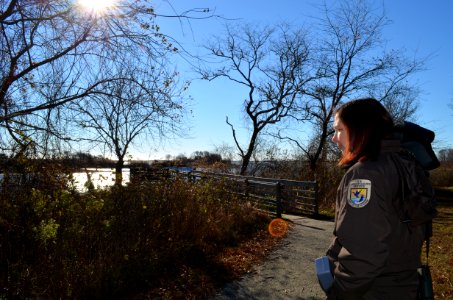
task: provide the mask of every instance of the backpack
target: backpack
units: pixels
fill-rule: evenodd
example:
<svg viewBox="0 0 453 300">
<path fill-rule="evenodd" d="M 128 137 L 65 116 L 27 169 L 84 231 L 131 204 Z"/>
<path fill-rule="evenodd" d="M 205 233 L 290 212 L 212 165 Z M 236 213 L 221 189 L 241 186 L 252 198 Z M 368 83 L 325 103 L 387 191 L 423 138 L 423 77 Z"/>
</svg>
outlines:
<svg viewBox="0 0 453 300">
<path fill-rule="evenodd" d="M 395 126 L 395 137 L 400 140 L 402 148 L 400 152 L 392 156 L 401 181 L 399 199 L 395 204 L 400 220 L 408 225 L 409 230 L 416 226 L 425 226 L 425 232 L 426 262 L 418 268 L 419 280 L 416 299 L 430 300 L 434 299 L 432 279 L 428 262 L 430 238 L 432 235 L 432 219 L 437 215 L 435 194 L 429 178 L 428 170 L 436 169 L 440 164 L 431 146 L 431 144 L 435 137 L 434 132 L 415 124 L 408 122 Z"/>
<path fill-rule="evenodd" d="M 407 121 L 405 121 L 396 125 L 394 129 L 394 138 L 399 139 L 404 150 L 410 153 L 421 166 L 426 170 L 432 170 L 440 166 L 440 164 L 432 148 L 431 144 L 434 140 L 435 136 L 434 132 L 418 125 Z"/>
<path fill-rule="evenodd" d="M 399 201 L 395 202 L 396 209 L 399 215 L 401 222 L 408 224 L 409 228 L 431 222 L 432 219 L 437 215 L 435 194 L 429 178 L 429 174 L 409 151 L 403 149 L 392 158 L 394 162 L 400 177 L 400 194 Z M 432 232 L 427 232 L 430 237 Z"/>
<path fill-rule="evenodd" d="M 430 181 L 428 171 L 437 168 L 440 164 L 432 148 L 431 144 L 435 136 L 432 131 L 410 122 L 405 122 L 395 126 L 394 137 L 400 140 L 402 149 L 393 159 L 401 180 L 399 200 L 395 204 L 397 210 L 401 221 L 408 224 L 409 228 L 423 224 L 427 224 L 428 231 L 426 236 L 431 236 L 431 220 L 437 215 L 435 193 Z"/>
</svg>

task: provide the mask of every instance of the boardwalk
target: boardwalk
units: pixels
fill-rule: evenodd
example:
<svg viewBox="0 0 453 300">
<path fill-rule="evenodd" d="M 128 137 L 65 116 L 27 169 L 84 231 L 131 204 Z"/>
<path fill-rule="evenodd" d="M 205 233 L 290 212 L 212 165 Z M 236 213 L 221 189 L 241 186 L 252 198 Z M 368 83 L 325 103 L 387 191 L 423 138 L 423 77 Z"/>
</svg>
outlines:
<svg viewBox="0 0 453 300">
<path fill-rule="evenodd" d="M 316 257 L 323 256 L 331 240 L 334 223 L 331 221 L 322 221 L 304 217 L 288 216 L 283 216 L 288 218 L 293 224 L 292 229 L 282 243 L 278 249 L 271 253 L 267 259 L 262 265 L 256 266 L 253 272 L 247 275 L 240 280 L 226 285 L 224 289 L 212 300 L 242 299 L 268 299 L 272 300 L 295 299 L 326 299 L 322 290 L 321 290 L 317 281 L 314 269 L 314 261 Z"/>
</svg>

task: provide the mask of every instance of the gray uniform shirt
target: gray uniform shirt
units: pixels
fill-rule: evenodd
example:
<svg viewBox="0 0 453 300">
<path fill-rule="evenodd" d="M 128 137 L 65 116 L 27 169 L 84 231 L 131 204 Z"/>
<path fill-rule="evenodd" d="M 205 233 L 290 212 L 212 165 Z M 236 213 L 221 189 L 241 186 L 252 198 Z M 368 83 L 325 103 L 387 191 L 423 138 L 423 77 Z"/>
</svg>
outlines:
<svg viewBox="0 0 453 300">
<path fill-rule="evenodd" d="M 365 296 L 370 294 L 382 295 L 386 293 L 393 296 L 397 294 L 406 295 L 403 299 L 412 299 L 408 292 L 412 293 L 417 284 L 416 270 L 420 265 L 420 255 L 424 237 L 424 227 L 409 229 L 407 225 L 401 222 L 393 204 L 399 193 L 399 176 L 391 156 L 398 158 L 399 143 L 395 141 L 383 141 L 379 160 L 358 162 L 348 169 L 339 186 L 337 193 L 334 238 L 327 253 L 333 265 L 334 281 L 334 288 L 336 293 L 343 294 L 339 299 L 380 299 L 382 296 L 370 297 Z"/>
</svg>

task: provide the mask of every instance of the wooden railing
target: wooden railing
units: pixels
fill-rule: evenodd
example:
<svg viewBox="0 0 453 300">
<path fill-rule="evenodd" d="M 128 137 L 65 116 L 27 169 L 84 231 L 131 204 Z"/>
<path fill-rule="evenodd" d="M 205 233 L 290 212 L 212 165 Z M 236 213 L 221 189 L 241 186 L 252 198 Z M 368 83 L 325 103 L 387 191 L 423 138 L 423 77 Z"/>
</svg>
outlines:
<svg viewBox="0 0 453 300">
<path fill-rule="evenodd" d="M 253 202 L 258 208 L 271 213 L 275 213 L 277 217 L 281 217 L 282 213 L 293 214 L 301 214 L 318 215 L 317 186 L 316 181 L 300 181 L 281 179 L 277 179 L 247 176 L 214 173 L 198 171 L 169 171 L 174 176 L 183 176 L 192 181 L 196 181 L 205 178 L 228 180 L 228 184 L 230 191 L 236 193 Z"/>
</svg>

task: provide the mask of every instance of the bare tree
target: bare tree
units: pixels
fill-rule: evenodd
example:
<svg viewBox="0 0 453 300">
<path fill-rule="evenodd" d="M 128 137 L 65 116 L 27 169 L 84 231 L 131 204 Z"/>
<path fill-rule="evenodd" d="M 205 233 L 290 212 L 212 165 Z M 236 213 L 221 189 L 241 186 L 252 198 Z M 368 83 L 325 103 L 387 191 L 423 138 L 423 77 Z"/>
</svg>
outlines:
<svg viewBox="0 0 453 300">
<path fill-rule="evenodd" d="M 232 162 L 234 160 L 235 156 L 235 150 L 234 146 L 227 144 L 229 143 L 223 142 L 218 145 L 214 145 L 214 149 L 213 152 L 218 154 L 221 155 L 222 159 L 225 160 Z"/>
<path fill-rule="evenodd" d="M 277 28 L 260 28 L 250 25 L 245 25 L 239 28 L 226 27 L 226 36 L 216 38 L 211 44 L 206 47 L 209 51 L 210 55 L 219 60 L 220 68 L 200 71 L 204 79 L 213 80 L 219 77 L 224 77 L 248 89 L 248 95 L 244 101 L 243 108 L 250 126 L 247 144 L 242 144 L 238 136 L 236 129 L 227 116 L 225 121 L 231 128 L 234 141 L 239 153 L 242 163 L 240 174 L 245 174 L 252 156 L 255 150 L 258 137 L 267 127 L 277 124 L 296 108 L 297 100 L 308 78 L 305 69 L 309 52 L 305 39 L 305 34 L 301 31 L 291 31 L 288 27 L 284 26 Z"/>
<path fill-rule="evenodd" d="M 65 105 L 89 96 L 106 93 L 104 87 L 121 78 L 115 78 L 117 74 L 105 72 L 106 62 L 122 59 L 122 53 L 133 53 L 151 58 L 160 57 L 165 53 L 177 51 L 170 38 L 160 32 L 159 26 L 154 22 L 156 14 L 152 5 L 148 2 L 127 0 L 98 13 L 86 10 L 76 1 L 69 0 L 29 1 L 0 1 L 0 134 L 4 143 L 12 140 L 19 143 L 25 144 L 29 141 L 38 139 L 37 134 L 41 133 L 46 140 L 52 135 L 61 138 L 69 138 L 61 132 L 66 127 L 58 122 Z M 142 65 L 143 70 L 153 68 L 153 60 L 148 58 L 147 65 Z"/>
<path fill-rule="evenodd" d="M 447 149 L 443 149 L 439 150 L 438 155 L 439 161 L 443 163 L 448 163 L 446 162 L 453 163 L 453 149 L 451 148 L 445 148 Z"/>
<path fill-rule="evenodd" d="M 121 184 L 125 158 L 131 145 L 142 135 L 152 140 L 161 139 L 181 132 L 180 127 L 184 113 L 184 103 L 180 96 L 184 86 L 179 89 L 174 81 L 178 78 L 176 72 L 168 72 L 167 68 L 162 65 L 149 70 L 142 70 L 138 66 L 144 59 L 136 58 L 130 61 L 126 60 L 118 66 L 111 66 L 118 71 L 116 81 L 106 82 L 100 86 L 105 93 L 97 93 L 75 102 L 73 108 L 76 113 L 72 118 L 82 130 L 83 137 L 78 138 L 97 144 L 101 144 L 116 156 L 116 183 Z M 140 145 L 146 147 L 147 143 Z"/>
<path fill-rule="evenodd" d="M 326 142 L 332 131 L 331 124 L 335 108 L 347 99 L 367 96 L 373 96 L 382 101 L 399 120 L 409 118 L 415 111 L 417 107 L 416 101 L 417 89 L 407 82 L 408 77 L 421 69 L 422 65 L 421 61 L 407 59 L 399 51 L 387 51 L 381 36 L 382 30 L 387 23 L 384 14 L 374 14 L 374 10 L 363 1 L 344 1 L 337 7 L 325 7 L 325 17 L 320 20 L 321 31 L 314 35 L 320 37 L 319 41 L 312 41 L 316 48 L 310 61 L 313 67 L 313 76 L 317 79 L 306 83 L 304 99 L 307 104 L 314 135 L 308 138 L 308 144 L 306 138 L 281 136 L 294 142 L 307 156 L 312 172 L 316 169 L 317 162 L 321 157 L 326 156 Z"/>
</svg>

